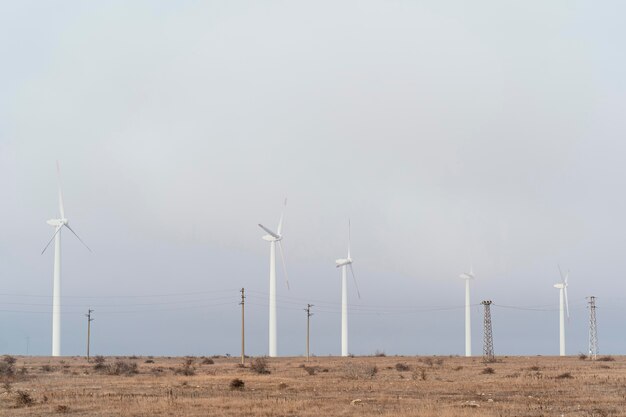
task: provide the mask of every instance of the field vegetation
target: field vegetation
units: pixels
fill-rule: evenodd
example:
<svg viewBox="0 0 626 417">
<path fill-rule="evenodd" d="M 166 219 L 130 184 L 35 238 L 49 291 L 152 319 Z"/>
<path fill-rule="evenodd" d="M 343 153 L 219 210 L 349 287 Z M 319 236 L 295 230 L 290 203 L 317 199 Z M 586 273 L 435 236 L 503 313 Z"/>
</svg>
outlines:
<svg viewBox="0 0 626 417">
<path fill-rule="evenodd" d="M 368 357 L 316 357 L 307 362 L 302 358 L 249 358 L 242 368 L 237 358 L 215 357 L 98 357 L 89 362 L 79 357 L 52 358 L 48 357 L 0 357 L 0 415 L 13 417 L 28 416 L 244 416 L 256 417 L 275 416 L 293 417 L 344 416 L 432 417 L 473 416 L 562 416 L 601 417 L 626 415 L 626 358 L 610 356 L 594 361 L 573 357 L 503 357 L 486 364 L 479 358 L 449 357 L 400 357 L 379 354 Z"/>
</svg>

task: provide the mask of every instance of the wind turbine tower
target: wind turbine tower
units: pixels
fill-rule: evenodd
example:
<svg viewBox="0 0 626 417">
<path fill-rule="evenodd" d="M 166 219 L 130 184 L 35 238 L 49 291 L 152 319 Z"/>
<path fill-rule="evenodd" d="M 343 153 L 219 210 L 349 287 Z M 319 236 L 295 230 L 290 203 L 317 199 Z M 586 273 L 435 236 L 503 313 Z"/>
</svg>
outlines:
<svg viewBox="0 0 626 417">
<path fill-rule="evenodd" d="M 560 356 L 565 356 L 565 315 L 569 320 L 569 312 L 567 292 L 569 272 L 569 270 L 564 276 L 559 266 L 559 271 L 561 279 L 561 282 L 554 284 L 555 288 L 559 289 L 559 319 L 560 324 L 559 328 L 560 344 Z"/>
<path fill-rule="evenodd" d="M 469 272 L 462 273 L 459 277 L 465 280 L 465 356 L 468 357 L 472 356 L 471 351 L 471 327 L 470 304 L 470 280 L 474 279 L 474 275 L 472 265 Z"/>
<path fill-rule="evenodd" d="M 60 168 L 57 160 L 57 176 L 58 188 L 59 210 L 60 218 L 48 220 L 47 223 L 55 228 L 54 234 L 42 251 L 42 255 L 54 240 L 55 244 L 54 255 L 53 284 L 52 334 L 52 356 L 61 356 L 61 230 L 65 227 L 72 232 L 85 247 L 90 251 L 91 250 L 82 240 L 70 226 L 68 220 L 65 215 L 60 180 Z"/>
<path fill-rule="evenodd" d="M 289 286 L 283 249 L 281 242 L 283 238 L 282 234 L 282 229 L 284 213 L 284 207 L 275 233 L 261 224 L 258 224 L 267 234 L 261 238 L 270 242 L 270 277 L 269 300 L 269 357 L 277 357 L 277 318 L 276 295 L 276 244 L 278 244 L 286 280 L 287 289 Z M 284 205 L 285 207 L 287 202 L 285 198 Z"/>
<path fill-rule="evenodd" d="M 336 259 L 336 268 L 341 268 L 342 276 L 342 310 L 341 319 L 342 317 L 341 326 L 341 356 L 346 357 L 349 355 L 348 348 L 348 314 L 347 291 L 347 269 L 349 268 L 353 278 L 358 297 L 360 298 L 360 294 L 352 265 L 353 261 L 351 257 L 350 249 L 351 243 L 351 233 L 350 220 L 349 223 L 349 237 L 347 258 L 343 259 Z"/>
</svg>

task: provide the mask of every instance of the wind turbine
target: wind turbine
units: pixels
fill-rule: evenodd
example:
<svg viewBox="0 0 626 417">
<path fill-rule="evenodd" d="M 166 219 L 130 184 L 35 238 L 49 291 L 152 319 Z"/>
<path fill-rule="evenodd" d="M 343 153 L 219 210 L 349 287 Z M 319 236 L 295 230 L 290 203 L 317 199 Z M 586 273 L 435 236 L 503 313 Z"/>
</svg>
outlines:
<svg viewBox="0 0 626 417">
<path fill-rule="evenodd" d="M 42 255 L 53 241 L 55 242 L 54 257 L 53 288 L 52 334 L 52 356 L 61 356 L 61 231 L 64 226 L 72 232 L 85 247 L 91 252 L 91 250 L 82 240 L 70 226 L 68 220 L 65 215 L 60 180 L 60 168 L 57 160 L 57 177 L 60 218 L 48 220 L 47 223 L 55 228 L 55 232 L 50 240 L 41 252 Z"/>
<path fill-rule="evenodd" d="M 345 357 L 349 355 L 348 350 L 348 321 L 347 298 L 347 269 L 349 268 L 353 278 L 358 297 L 360 298 L 360 294 L 352 265 L 353 262 L 350 251 L 351 241 L 350 220 L 349 223 L 349 241 L 347 258 L 343 259 L 336 259 L 336 267 L 342 269 L 342 320 L 341 331 L 342 329 L 341 338 L 341 355 Z"/>
<path fill-rule="evenodd" d="M 560 334 L 560 356 L 565 356 L 565 313 L 566 312 L 568 320 L 569 318 L 569 312 L 567 292 L 569 271 L 564 276 L 561 270 L 560 266 L 558 266 L 559 271 L 561 279 L 561 282 L 553 285 L 555 288 L 559 289 L 559 297 L 560 303 L 559 307 L 560 327 L 559 336 Z M 564 303 L 565 305 L 565 311 L 564 310 Z"/>
<path fill-rule="evenodd" d="M 465 356 L 468 357 L 472 356 L 471 353 L 471 329 L 470 306 L 470 280 L 475 279 L 472 266 L 470 266 L 470 271 L 461 274 L 460 277 L 465 280 Z"/>
<path fill-rule="evenodd" d="M 258 224 L 267 234 L 261 238 L 270 242 L 270 278 L 269 301 L 269 357 L 277 357 L 277 321 L 276 298 L 276 252 L 275 248 L 277 243 L 279 248 L 287 286 L 289 290 L 289 285 L 283 249 L 281 242 L 283 238 L 282 234 L 282 228 L 284 213 L 284 208 L 283 208 L 276 233 L 261 224 Z M 285 198 L 284 205 L 286 207 L 287 201 Z"/>
</svg>

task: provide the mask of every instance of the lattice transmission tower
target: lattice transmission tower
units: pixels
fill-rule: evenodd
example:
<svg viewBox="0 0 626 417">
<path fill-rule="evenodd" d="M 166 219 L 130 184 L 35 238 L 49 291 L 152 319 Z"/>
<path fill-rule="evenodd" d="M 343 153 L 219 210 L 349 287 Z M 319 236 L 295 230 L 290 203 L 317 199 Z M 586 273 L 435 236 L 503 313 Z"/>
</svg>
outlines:
<svg viewBox="0 0 626 417">
<path fill-rule="evenodd" d="M 589 356 L 591 360 L 597 360 L 598 350 L 597 324 L 596 321 L 596 297 L 591 295 L 588 299 L 589 308 L 590 312 L 589 327 Z"/>
<path fill-rule="evenodd" d="M 493 362 L 495 359 L 493 344 L 492 324 L 491 317 L 490 306 L 493 302 L 489 300 L 485 300 L 480 303 L 484 306 L 484 328 L 483 351 L 483 360 L 486 362 Z"/>
</svg>

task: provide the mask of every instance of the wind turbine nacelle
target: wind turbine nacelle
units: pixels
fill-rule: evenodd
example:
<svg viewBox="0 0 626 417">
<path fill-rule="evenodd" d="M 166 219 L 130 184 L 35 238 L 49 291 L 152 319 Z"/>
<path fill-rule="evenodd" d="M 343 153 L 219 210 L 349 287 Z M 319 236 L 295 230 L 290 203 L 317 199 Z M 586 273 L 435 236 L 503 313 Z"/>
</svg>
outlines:
<svg viewBox="0 0 626 417">
<path fill-rule="evenodd" d="M 337 267 L 339 267 L 351 264 L 352 262 L 352 260 L 350 259 L 338 259 L 334 262 L 336 262 Z"/>
<path fill-rule="evenodd" d="M 566 286 L 562 283 L 557 283 L 559 284 L 554 284 L 554 288 L 561 289 L 562 289 Z"/>
<path fill-rule="evenodd" d="M 280 239 L 275 238 L 275 237 L 268 234 L 263 236 L 262 239 L 269 242 L 274 242 L 280 240 Z"/>
<path fill-rule="evenodd" d="M 471 274 L 464 273 L 459 276 L 460 278 L 469 280 L 470 279 L 474 279 L 474 276 Z"/>
<path fill-rule="evenodd" d="M 57 227 L 62 226 L 62 225 L 67 223 L 67 220 L 63 219 L 51 219 L 46 221 L 46 223 L 52 226 Z"/>
</svg>

